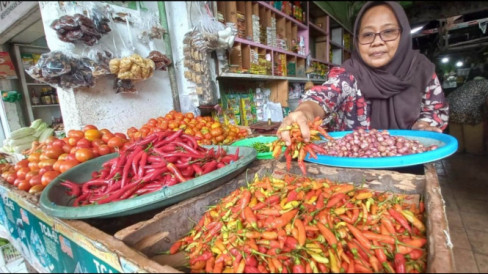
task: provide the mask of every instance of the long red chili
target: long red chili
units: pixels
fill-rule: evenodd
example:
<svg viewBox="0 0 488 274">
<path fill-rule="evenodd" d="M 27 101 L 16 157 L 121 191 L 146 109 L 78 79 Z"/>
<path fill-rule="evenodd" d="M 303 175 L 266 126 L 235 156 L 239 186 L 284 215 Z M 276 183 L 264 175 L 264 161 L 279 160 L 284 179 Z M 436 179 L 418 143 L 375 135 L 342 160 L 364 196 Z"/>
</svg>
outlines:
<svg viewBox="0 0 488 274">
<path fill-rule="evenodd" d="M 407 220 L 406 219 L 402 214 L 397 211 L 393 209 L 388 209 L 388 213 L 401 225 L 411 234 L 412 234 L 412 230 Z"/>
<path fill-rule="evenodd" d="M 181 173 L 178 169 L 178 168 L 175 167 L 173 163 L 168 163 L 166 167 L 174 174 L 180 183 L 183 182 L 187 181 L 187 180 Z"/>
</svg>

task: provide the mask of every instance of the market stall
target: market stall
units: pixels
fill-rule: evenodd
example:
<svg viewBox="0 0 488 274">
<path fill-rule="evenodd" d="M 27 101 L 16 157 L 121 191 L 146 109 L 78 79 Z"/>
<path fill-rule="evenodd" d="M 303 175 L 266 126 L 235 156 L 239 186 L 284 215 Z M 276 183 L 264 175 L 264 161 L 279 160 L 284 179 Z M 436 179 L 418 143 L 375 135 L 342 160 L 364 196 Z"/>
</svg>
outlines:
<svg viewBox="0 0 488 274">
<path fill-rule="evenodd" d="M 277 127 L 288 111 L 288 94 L 300 93 L 307 74 L 319 81 L 329 66 L 342 62 L 350 52 L 350 33 L 314 3 L 229 2 L 214 4 L 217 19 L 211 16 L 209 5 L 188 6 L 188 15 L 197 17 L 200 23 L 185 31 L 182 41 L 169 41 L 169 29 L 165 2 L 132 3 L 132 7 L 94 2 L 41 2 L 40 7 L 49 50 L 24 70 L 33 80 L 56 88 L 64 124 L 64 135 L 29 113 L 29 125 L 11 133 L 4 144 L 0 184 L 0 236 L 9 239 L 33 268 L 42 273 L 93 272 L 284 272 L 451 272 L 455 267 L 442 194 L 433 162 L 451 155 L 457 149 L 457 142 L 450 135 L 406 130 L 380 131 L 326 132 L 319 117 L 309 123 L 312 133 L 311 142 L 305 142 L 297 123 L 285 128 L 293 138 L 290 146 L 276 136 Z M 422 176 L 385 169 L 423 164 Z M 331 49 L 331 56 L 317 54 L 312 63 L 305 61 L 309 43 L 313 43 L 317 53 Z M 181 101 L 195 103 L 176 86 L 188 86 L 199 105 L 192 109 Z M 348 141 L 359 139 L 371 142 L 347 154 Z M 246 36 L 245 25 L 255 32 L 251 40 Z M 245 91 L 227 92 L 234 85 Z M 224 60 L 231 71 L 221 72 Z M 290 37 L 276 41 L 276 33 Z M 264 29 L 268 33 L 267 43 L 263 42 Z M 170 57 L 179 55 L 183 58 L 177 62 Z M 260 34 L 259 17 L 265 27 Z M 235 78 L 250 80 L 235 84 Z M 238 75 L 248 69 L 251 74 Z"/>
</svg>

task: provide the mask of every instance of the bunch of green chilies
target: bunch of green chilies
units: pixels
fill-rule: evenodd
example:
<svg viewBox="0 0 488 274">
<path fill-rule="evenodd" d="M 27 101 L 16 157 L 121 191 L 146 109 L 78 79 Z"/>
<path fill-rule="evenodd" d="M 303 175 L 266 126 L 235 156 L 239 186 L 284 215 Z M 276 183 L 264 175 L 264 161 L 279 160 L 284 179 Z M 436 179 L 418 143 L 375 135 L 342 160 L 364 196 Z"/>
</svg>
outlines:
<svg viewBox="0 0 488 274">
<path fill-rule="evenodd" d="M 322 134 L 326 139 L 333 140 L 325 130 L 321 127 L 322 121 L 318 116 L 313 121 L 309 121 L 308 125 L 310 129 L 310 141 L 305 143 L 299 126 L 296 122 L 289 126 L 281 128 L 278 131 L 289 131 L 291 141 L 291 145 L 286 147 L 284 154 L 286 159 L 287 170 L 289 171 L 291 167 L 291 163 L 292 159 L 296 159 L 303 175 L 306 176 L 306 168 L 304 162 L 307 153 L 310 153 L 310 157 L 317 159 L 316 153 L 327 154 L 324 148 L 311 142 L 313 141 L 320 140 L 319 134 Z M 281 155 L 282 147 L 286 145 L 282 139 L 278 139 L 271 144 L 272 157 L 277 158 Z"/>
<path fill-rule="evenodd" d="M 210 208 L 187 236 L 175 242 L 169 250 L 170 255 L 182 250 L 188 255 L 191 272 L 238 273 L 267 273 L 272 272 L 291 273 L 317 273 L 322 272 L 345 273 L 367 273 L 376 272 L 399 273 L 415 273 L 424 272 L 426 267 L 425 234 L 425 227 L 421 220 L 424 210 L 423 201 L 418 205 L 404 203 L 410 197 L 398 194 L 393 195 L 357 188 L 352 185 L 334 183 L 327 179 L 314 179 L 287 174 L 281 179 L 266 176 L 261 179 L 256 176 L 253 183 L 246 188 L 237 189 L 215 206 Z"/>
</svg>

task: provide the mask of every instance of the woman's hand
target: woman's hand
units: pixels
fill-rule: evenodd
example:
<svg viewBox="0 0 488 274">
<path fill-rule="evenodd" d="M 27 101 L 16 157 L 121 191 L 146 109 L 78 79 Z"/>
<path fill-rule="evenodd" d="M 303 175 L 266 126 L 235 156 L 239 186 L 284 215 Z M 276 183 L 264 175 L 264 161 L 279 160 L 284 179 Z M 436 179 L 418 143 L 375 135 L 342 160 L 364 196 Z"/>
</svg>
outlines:
<svg viewBox="0 0 488 274">
<path fill-rule="evenodd" d="M 431 125 L 427 122 L 420 120 L 416 122 L 412 127 L 413 130 L 418 130 L 433 131 L 435 132 L 442 133 L 442 131 L 441 129 L 434 126 L 429 126 Z"/>
<path fill-rule="evenodd" d="M 280 129 L 292 125 L 293 122 L 296 122 L 299 126 L 303 137 L 305 142 L 310 142 L 310 129 L 308 125 L 308 121 L 313 121 L 316 116 L 323 118 L 325 115 L 325 111 L 316 103 L 311 101 L 307 101 L 300 104 L 294 112 L 289 113 L 289 115 L 283 119 Z M 278 130 L 277 134 L 278 138 L 284 140 L 287 146 L 291 145 L 291 141 L 289 131 L 282 131 Z"/>
</svg>

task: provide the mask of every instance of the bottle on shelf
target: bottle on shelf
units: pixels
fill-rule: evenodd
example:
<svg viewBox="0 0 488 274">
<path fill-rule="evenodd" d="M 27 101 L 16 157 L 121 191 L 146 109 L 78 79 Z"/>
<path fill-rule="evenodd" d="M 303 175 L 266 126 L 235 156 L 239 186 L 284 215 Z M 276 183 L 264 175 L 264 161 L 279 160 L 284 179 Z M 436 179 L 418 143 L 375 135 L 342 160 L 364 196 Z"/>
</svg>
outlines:
<svg viewBox="0 0 488 274">
<path fill-rule="evenodd" d="M 40 100 L 36 90 L 33 90 L 31 100 L 32 105 L 38 105 L 40 104 Z"/>
</svg>

